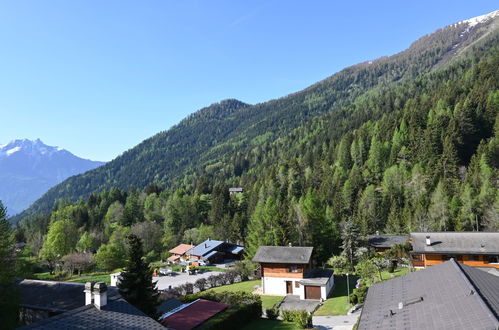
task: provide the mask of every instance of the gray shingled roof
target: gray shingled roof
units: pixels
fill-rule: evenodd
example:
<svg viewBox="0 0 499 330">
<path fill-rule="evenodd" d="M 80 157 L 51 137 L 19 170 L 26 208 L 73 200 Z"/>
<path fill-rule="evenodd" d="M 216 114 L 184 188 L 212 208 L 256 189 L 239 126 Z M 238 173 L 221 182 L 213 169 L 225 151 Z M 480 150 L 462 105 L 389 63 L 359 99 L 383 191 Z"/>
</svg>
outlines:
<svg viewBox="0 0 499 330">
<path fill-rule="evenodd" d="M 47 330 L 70 329 L 94 329 L 109 330 L 120 329 L 127 330 L 150 329 L 165 329 L 162 325 L 143 313 L 127 302 L 122 298 L 114 298 L 109 300 L 107 305 L 100 310 L 92 305 L 83 306 L 61 314 L 43 320 L 21 328 L 20 330 L 32 329 Z"/>
<path fill-rule="evenodd" d="M 358 330 L 369 329 L 412 329 L 416 330 L 433 329 L 452 329 L 456 330 L 479 329 L 496 329 L 499 325 L 499 321 L 481 295 L 485 289 L 477 290 L 474 285 L 479 286 L 476 280 L 473 285 L 463 271 L 467 267 L 458 264 L 452 259 L 446 262 L 400 277 L 373 285 L 369 289 L 359 322 Z M 498 286 L 487 289 L 494 292 L 494 298 L 499 288 Z M 398 308 L 400 301 L 405 305 L 401 309 Z M 481 274 L 474 276 L 482 278 Z M 423 300 L 419 300 L 421 296 Z"/>
<path fill-rule="evenodd" d="M 313 247 L 296 247 L 274 246 L 260 246 L 258 250 L 252 260 L 255 262 L 272 263 L 302 264 L 308 264 L 313 250 Z"/>
<path fill-rule="evenodd" d="M 483 254 L 499 254 L 499 232 L 430 232 L 426 233 L 422 232 L 411 233 L 413 252 L 418 253 L 437 253 L 456 254 L 460 253 Z M 431 246 L 426 245 L 426 236 L 430 236 Z"/>
<path fill-rule="evenodd" d="M 324 269 L 314 269 L 308 273 L 305 278 L 299 281 L 301 285 L 316 285 L 323 286 L 327 284 L 330 279 L 333 275 L 333 271 L 332 270 Z"/>
<path fill-rule="evenodd" d="M 499 277 L 482 270 L 459 263 L 458 264 L 464 272 L 477 291 L 491 310 L 492 310 L 496 317 L 499 318 Z"/>
<path fill-rule="evenodd" d="M 398 244 L 402 244 L 406 243 L 409 239 L 409 235 L 388 235 L 382 234 L 380 235 L 368 235 L 368 240 L 369 246 L 377 248 L 390 248 L 394 245 Z"/>
<path fill-rule="evenodd" d="M 85 295 L 83 291 L 85 287 L 84 283 L 61 282 L 24 279 L 19 279 L 16 282 L 20 290 L 21 296 L 21 305 L 36 309 L 57 312 L 65 312 L 85 305 Z M 119 295 L 117 289 L 112 287 L 108 289 L 108 296 L 110 297 Z"/>
</svg>

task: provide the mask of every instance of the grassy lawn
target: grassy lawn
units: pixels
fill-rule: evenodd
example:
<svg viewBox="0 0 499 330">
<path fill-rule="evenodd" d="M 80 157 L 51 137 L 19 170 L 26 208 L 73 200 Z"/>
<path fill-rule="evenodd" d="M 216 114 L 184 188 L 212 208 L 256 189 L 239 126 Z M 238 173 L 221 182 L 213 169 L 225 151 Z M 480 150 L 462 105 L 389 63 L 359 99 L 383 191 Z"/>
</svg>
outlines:
<svg viewBox="0 0 499 330">
<path fill-rule="evenodd" d="M 348 311 L 352 306 L 348 304 L 347 293 L 346 276 L 335 276 L 335 287 L 333 291 L 332 298 L 327 299 L 323 304 L 313 315 L 319 316 L 330 315 L 346 315 Z M 387 280 L 392 278 L 392 274 L 394 278 L 395 277 L 405 275 L 409 272 L 409 268 L 405 267 L 406 268 L 399 268 L 395 269 L 394 273 L 390 273 L 386 270 L 382 271 L 381 276 L 383 280 Z M 355 287 L 358 277 L 354 275 L 349 276 L 350 288 L 350 294 Z M 377 273 L 378 278 L 379 280 L 379 276 Z"/>
<path fill-rule="evenodd" d="M 294 330 L 299 329 L 294 323 L 290 322 L 286 322 L 277 320 L 259 319 L 248 324 L 242 328 L 240 329 L 245 330 Z"/>
<path fill-rule="evenodd" d="M 282 296 L 277 296 L 261 295 L 262 305 L 262 309 L 269 309 L 271 308 L 278 303 L 279 303 L 285 298 Z"/>
<path fill-rule="evenodd" d="M 36 273 L 32 274 L 31 278 L 39 280 L 60 281 L 67 281 L 71 282 L 84 283 L 89 281 L 104 282 L 108 285 L 110 285 L 110 275 L 106 272 L 99 272 L 83 274 L 81 276 L 75 275 L 69 277 L 64 274 L 50 274 L 48 271 L 43 273 Z"/>
<path fill-rule="evenodd" d="M 335 286 L 332 294 L 332 298 L 327 299 L 323 304 L 313 315 L 319 316 L 330 315 L 346 315 L 351 306 L 348 304 L 347 293 L 347 287 L 346 276 L 339 276 L 335 275 L 334 278 L 335 282 Z M 350 294 L 355 287 L 358 277 L 353 275 L 352 275 L 349 276 Z"/>
<path fill-rule="evenodd" d="M 257 286 L 261 285 L 261 281 L 259 280 L 255 280 L 251 281 L 247 281 L 231 284 L 218 287 L 210 289 L 209 290 L 217 292 L 221 292 L 225 291 L 234 292 L 239 291 L 250 292 L 254 291 L 254 287 Z"/>
<path fill-rule="evenodd" d="M 69 280 L 70 282 L 85 283 L 91 281 L 99 282 L 103 282 L 107 284 L 108 285 L 110 285 L 110 275 L 94 275 L 96 276 L 81 277 L 74 279 Z"/>
<path fill-rule="evenodd" d="M 196 270 L 211 271 L 223 272 L 227 272 L 227 269 L 223 268 L 221 268 L 214 266 L 199 266 L 195 267 Z"/>
<path fill-rule="evenodd" d="M 254 280 L 252 281 L 246 281 L 238 283 L 222 286 L 210 289 L 209 290 L 216 292 L 221 292 L 226 291 L 233 292 L 242 291 L 250 293 L 254 291 L 254 287 L 261 285 L 261 280 Z M 277 303 L 281 301 L 285 297 L 279 296 L 275 296 L 261 295 L 262 304 L 262 308 L 267 309 L 271 308 Z"/>
</svg>

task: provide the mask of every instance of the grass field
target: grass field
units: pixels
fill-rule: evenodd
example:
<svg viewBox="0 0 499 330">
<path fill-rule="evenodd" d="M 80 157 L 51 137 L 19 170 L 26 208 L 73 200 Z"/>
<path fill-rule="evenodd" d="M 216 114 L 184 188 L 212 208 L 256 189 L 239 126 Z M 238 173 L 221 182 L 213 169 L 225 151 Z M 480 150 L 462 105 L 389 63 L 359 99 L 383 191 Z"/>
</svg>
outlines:
<svg viewBox="0 0 499 330">
<path fill-rule="evenodd" d="M 245 330 L 295 330 L 300 329 L 297 325 L 291 322 L 286 322 L 277 320 L 259 319 L 248 324 L 242 328 L 240 329 Z"/>
<path fill-rule="evenodd" d="M 334 315 L 346 315 L 348 311 L 353 305 L 348 304 L 347 293 L 346 276 L 335 276 L 335 287 L 333 291 L 332 298 L 327 299 L 323 304 L 313 315 L 319 316 Z M 381 275 L 383 280 L 387 280 L 389 279 L 407 274 L 409 272 L 409 268 L 398 268 L 392 273 L 387 272 L 389 271 L 384 270 Z M 354 275 L 349 276 L 350 292 L 351 293 L 355 287 L 358 277 Z M 379 276 L 377 273 L 378 278 L 379 280 Z"/>
<path fill-rule="evenodd" d="M 94 275 L 96 276 L 81 277 L 74 279 L 69 280 L 70 282 L 85 283 L 91 281 L 99 282 L 103 282 L 107 284 L 108 285 L 110 285 L 110 275 Z"/>
<path fill-rule="evenodd" d="M 75 275 L 69 277 L 64 274 L 50 274 L 48 271 L 43 273 L 36 273 L 32 274 L 31 278 L 39 280 L 63 281 L 75 282 L 80 283 L 84 283 L 89 281 L 104 282 L 108 285 L 110 285 L 110 275 L 106 272 L 101 272 L 82 274 L 81 276 Z"/>
<path fill-rule="evenodd" d="M 210 289 L 208 289 L 217 292 L 229 291 L 230 292 L 242 291 L 251 293 L 255 290 L 255 286 L 261 285 L 261 280 L 254 280 L 252 281 L 246 281 L 238 283 L 222 286 Z M 275 296 L 261 295 L 262 304 L 262 308 L 267 309 L 271 308 L 276 304 L 280 302 L 285 297 L 279 296 Z"/>
<path fill-rule="evenodd" d="M 351 306 L 348 302 L 347 295 L 347 285 L 346 276 L 340 276 L 334 275 L 335 282 L 335 286 L 332 294 L 332 298 L 327 299 L 323 304 L 313 315 L 319 316 L 332 315 L 346 315 L 348 311 Z M 352 275 L 349 276 L 350 292 L 351 293 L 356 284 L 358 277 Z"/>
</svg>

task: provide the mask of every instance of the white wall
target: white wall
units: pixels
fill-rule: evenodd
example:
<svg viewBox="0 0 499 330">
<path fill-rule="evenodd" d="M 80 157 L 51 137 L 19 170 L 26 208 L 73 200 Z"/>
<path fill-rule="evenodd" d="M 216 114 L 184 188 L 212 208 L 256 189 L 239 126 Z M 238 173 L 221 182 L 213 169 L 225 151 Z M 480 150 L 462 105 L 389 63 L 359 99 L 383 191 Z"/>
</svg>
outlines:
<svg viewBox="0 0 499 330">
<path fill-rule="evenodd" d="M 275 295 L 282 295 L 282 296 L 286 295 L 286 281 L 291 281 L 292 283 L 293 292 L 292 294 L 296 295 L 300 295 L 301 299 L 305 298 L 304 297 L 304 288 L 300 283 L 300 287 L 298 288 L 295 287 L 295 282 L 298 282 L 302 279 L 296 278 L 284 278 L 266 277 L 262 277 L 262 286 L 264 294 Z"/>
</svg>

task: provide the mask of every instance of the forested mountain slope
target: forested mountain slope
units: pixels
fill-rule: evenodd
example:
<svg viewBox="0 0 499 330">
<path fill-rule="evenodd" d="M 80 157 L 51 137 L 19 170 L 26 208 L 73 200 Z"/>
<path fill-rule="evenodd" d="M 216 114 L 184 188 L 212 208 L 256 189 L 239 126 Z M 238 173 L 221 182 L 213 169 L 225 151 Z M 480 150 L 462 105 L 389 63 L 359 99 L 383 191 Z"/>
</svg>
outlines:
<svg viewBox="0 0 499 330">
<path fill-rule="evenodd" d="M 73 200 L 114 187 L 127 190 L 130 185 L 141 188 L 153 182 L 168 190 L 151 202 L 134 192 L 126 196 L 108 193 L 93 195 L 89 201 L 77 204 L 88 212 L 78 224 L 92 231 L 104 225 L 104 216 L 113 202 L 143 210 L 138 219 L 164 221 L 165 241 L 173 244 L 181 240 L 185 230 L 197 228 L 202 224 L 215 227 L 218 238 L 245 241 L 250 247 L 260 244 L 284 244 L 291 241 L 303 244 L 313 244 L 326 255 L 331 252 L 324 242 L 333 242 L 338 223 L 354 218 L 365 234 L 374 230 L 402 232 L 414 229 L 474 229 L 476 217 L 480 217 L 479 229 L 494 228 L 497 215 L 497 115 L 499 100 L 497 17 L 472 26 L 468 22 L 452 25 L 420 39 L 404 52 L 348 68 L 302 91 L 280 99 L 252 106 L 231 99 L 201 110 L 171 129 L 146 140 L 103 167 L 69 179 L 52 189 L 21 216 L 48 211 L 57 199 Z M 243 199 L 236 202 L 226 194 L 227 185 L 240 185 L 246 189 Z M 48 221 L 30 221 L 43 232 Z M 132 217 L 127 216 L 122 225 L 133 225 Z M 183 213 L 173 208 L 188 208 L 192 209 Z"/>
</svg>

